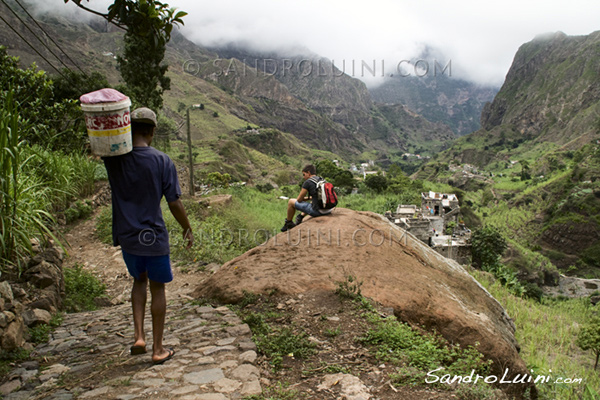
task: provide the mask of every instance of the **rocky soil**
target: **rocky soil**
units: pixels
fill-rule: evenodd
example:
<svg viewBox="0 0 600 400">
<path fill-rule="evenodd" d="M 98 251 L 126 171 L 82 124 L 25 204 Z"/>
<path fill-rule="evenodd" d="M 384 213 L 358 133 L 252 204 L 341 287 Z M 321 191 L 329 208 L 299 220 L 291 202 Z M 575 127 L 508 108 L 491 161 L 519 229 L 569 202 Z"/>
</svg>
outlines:
<svg viewBox="0 0 600 400">
<path fill-rule="evenodd" d="M 355 340 L 366 332 L 367 326 L 361 311 L 352 301 L 342 299 L 332 290 L 313 290 L 299 294 L 272 293 L 236 307 L 237 315 L 225 305 L 191 295 L 214 273 L 196 268 L 174 269 L 175 281 L 167 286 L 168 312 L 165 343 L 176 350 L 175 357 L 162 365 L 153 365 L 149 354 L 129 356 L 133 333 L 130 314 L 129 293 L 131 282 L 117 248 L 102 244 L 95 234 L 95 216 L 70 227 L 65 235 L 71 246 L 63 267 L 79 264 L 106 283 L 108 296 L 98 311 L 66 315 L 62 324 L 52 333 L 48 342 L 36 346 L 28 361 L 14 363 L 10 372 L 0 379 L 0 393 L 7 399 L 145 399 L 228 400 L 248 398 L 255 399 L 346 399 L 350 400 L 405 399 L 450 399 L 461 398 L 455 387 L 442 390 L 425 385 L 394 387 L 389 376 L 396 371 L 393 366 L 377 361 L 369 348 L 364 347 Z M 249 326 L 240 319 L 255 312 L 270 312 L 269 323 L 273 329 L 291 329 L 299 335 L 305 335 L 315 346 L 315 354 L 303 357 L 288 353 L 281 361 L 281 368 L 275 369 L 271 360 L 262 355 L 252 338 Z M 389 315 L 393 310 L 377 306 L 381 316 Z M 150 333 L 149 316 L 147 312 L 147 328 Z"/>
</svg>

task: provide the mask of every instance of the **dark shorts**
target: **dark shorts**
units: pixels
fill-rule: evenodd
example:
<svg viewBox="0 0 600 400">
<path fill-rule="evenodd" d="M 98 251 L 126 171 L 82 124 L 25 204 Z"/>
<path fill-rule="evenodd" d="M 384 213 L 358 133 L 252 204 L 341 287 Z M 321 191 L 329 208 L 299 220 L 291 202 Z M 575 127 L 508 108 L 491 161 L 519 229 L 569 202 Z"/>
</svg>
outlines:
<svg viewBox="0 0 600 400">
<path fill-rule="evenodd" d="M 322 214 L 322 213 L 317 210 L 314 209 L 311 202 L 310 202 L 304 201 L 306 202 L 295 202 L 294 207 L 298 210 L 307 214 L 313 217 L 318 217 L 324 214 Z"/>
<path fill-rule="evenodd" d="M 140 279 L 141 274 L 147 273 L 148 279 L 156 282 L 165 283 L 171 282 L 173 279 L 169 255 L 157 256 L 139 256 L 130 254 L 122 250 L 123 257 L 130 275 L 136 279 Z"/>
</svg>

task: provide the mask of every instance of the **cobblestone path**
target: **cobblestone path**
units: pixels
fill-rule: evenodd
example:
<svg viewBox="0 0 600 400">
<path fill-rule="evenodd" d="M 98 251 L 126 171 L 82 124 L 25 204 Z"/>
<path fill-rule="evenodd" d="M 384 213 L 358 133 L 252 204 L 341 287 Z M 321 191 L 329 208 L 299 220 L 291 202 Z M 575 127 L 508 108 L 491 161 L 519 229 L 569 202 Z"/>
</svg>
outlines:
<svg viewBox="0 0 600 400">
<path fill-rule="evenodd" d="M 97 311 L 66 315 L 62 324 L 51 335 L 49 342 L 38 346 L 32 355 L 37 361 L 24 362 L 11 372 L 11 380 L 4 385 L 5 400 L 26 399 L 53 399 L 58 400 L 81 399 L 121 399 L 235 400 L 261 392 L 260 374 L 255 365 L 257 357 L 255 345 L 252 341 L 250 329 L 228 308 L 196 305 L 188 296 L 181 295 L 169 302 L 164 343 L 176 351 L 175 356 L 161 365 L 152 365 L 151 352 L 134 356 L 129 355 L 129 348 L 133 341 L 133 331 L 130 303 L 102 309 Z M 147 342 L 151 345 L 151 319 L 148 312 L 146 319 Z"/>
</svg>

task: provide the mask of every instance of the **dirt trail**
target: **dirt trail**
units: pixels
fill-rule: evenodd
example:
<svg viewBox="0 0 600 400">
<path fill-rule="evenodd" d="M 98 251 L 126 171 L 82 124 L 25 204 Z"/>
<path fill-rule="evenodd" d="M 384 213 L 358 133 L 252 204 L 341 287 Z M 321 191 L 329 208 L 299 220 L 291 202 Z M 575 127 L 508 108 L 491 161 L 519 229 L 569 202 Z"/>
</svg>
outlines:
<svg viewBox="0 0 600 400">
<path fill-rule="evenodd" d="M 104 244 L 100 241 L 96 232 L 96 218 L 100 212 L 99 208 L 90 218 L 79 222 L 70 227 L 64 235 L 69 244 L 68 250 L 68 256 L 65 261 L 65 267 L 72 267 L 79 264 L 99 278 L 107 287 L 108 302 L 104 305 L 117 305 L 129 300 L 132 281 L 127 271 L 120 248 Z M 177 268 L 173 268 L 174 281 L 166 285 L 167 296 L 189 295 L 192 290 L 196 288 L 197 284 L 206 278 L 209 273 L 198 270 L 193 273 L 184 273 Z"/>
<path fill-rule="evenodd" d="M 274 330 L 290 329 L 309 338 L 316 346 L 317 353 L 306 359 L 300 359 L 290 354 L 282 359 L 282 369 L 275 371 L 269 359 L 260 355 L 249 328 L 235 314 L 222 304 L 198 302 L 189 295 L 213 273 L 188 267 L 194 273 L 185 273 L 174 267 L 174 281 L 167 285 L 168 306 L 165 337 L 165 345 L 176 349 L 176 356 L 163 365 L 153 367 L 149 354 L 131 357 L 128 351 L 133 335 L 129 297 L 131 282 L 119 249 L 99 242 L 95 229 L 99 208 L 89 219 L 77 222 L 66 229 L 64 236 L 70 246 L 63 266 L 68 268 L 80 264 L 106 284 L 108 296 L 105 306 L 96 311 L 66 315 L 63 324 L 52 333 L 49 341 L 36 347 L 32 360 L 18 365 L 0 385 L 6 400 L 35 399 L 131 399 L 235 400 L 262 393 L 265 399 L 283 392 L 295 392 L 294 399 L 336 400 L 341 398 L 370 400 L 429 399 L 456 399 L 455 392 L 426 387 L 393 387 L 389 375 L 396 372 L 395 367 L 377 361 L 369 350 L 356 342 L 356 337 L 365 333 L 366 325 L 355 305 L 329 290 L 313 291 L 297 295 L 272 295 L 246 307 L 245 312 L 258 312 L 265 307 L 275 317 L 268 321 Z M 150 332 L 150 317 L 147 309 L 146 328 Z"/>
</svg>

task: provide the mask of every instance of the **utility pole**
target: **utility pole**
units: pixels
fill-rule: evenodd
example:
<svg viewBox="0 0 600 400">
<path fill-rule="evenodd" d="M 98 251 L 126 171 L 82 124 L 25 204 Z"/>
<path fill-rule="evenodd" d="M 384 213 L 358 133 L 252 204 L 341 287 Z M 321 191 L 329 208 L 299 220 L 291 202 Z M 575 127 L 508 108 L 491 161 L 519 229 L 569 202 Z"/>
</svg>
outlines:
<svg viewBox="0 0 600 400">
<path fill-rule="evenodd" d="M 187 109 L 187 135 L 189 163 L 189 192 L 191 196 L 195 196 L 194 179 L 194 163 L 192 151 L 191 131 L 190 122 L 190 106 Z"/>
</svg>

